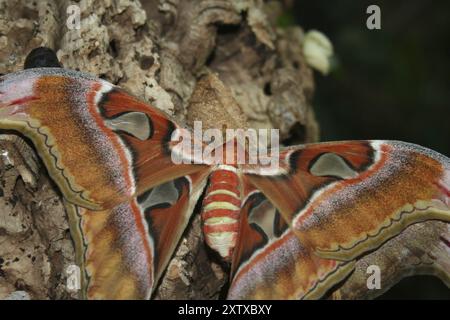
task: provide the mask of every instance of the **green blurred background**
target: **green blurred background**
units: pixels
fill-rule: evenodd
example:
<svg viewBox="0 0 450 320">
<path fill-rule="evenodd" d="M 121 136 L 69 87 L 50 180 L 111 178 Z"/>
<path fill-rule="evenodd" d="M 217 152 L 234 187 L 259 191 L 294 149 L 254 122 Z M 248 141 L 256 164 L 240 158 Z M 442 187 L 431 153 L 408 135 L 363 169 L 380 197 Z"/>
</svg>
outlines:
<svg viewBox="0 0 450 320">
<path fill-rule="evenodd" d="M 294 1 L 280 23 L 296 23 L 307 29 L 317 29 L 325 33 L 333 43 L 336 55 L 332 72 L 327 78 L 316 73 L 316 91 L 314 105 L 321 128 L 321 140 L 370 139 L 390 139 L 412 142 L 431 148 L 450 157 L 450 90 L 450 1 L 428 1 L 422 0 L 400 1 L 360 1 L 350 0 L 330 1 L 324 0 Z M 432 277 L 418 276 L 404 280 L 381 297 L 387 299 L 411 298 L 424 299 L 450 299 L 450 290 L 439 280 Z M 367 17 L 366 10 L 370 4 L 377 4 L 381 9 L 381 30 L 369 30 L 366 26 Z"/>
</svg>

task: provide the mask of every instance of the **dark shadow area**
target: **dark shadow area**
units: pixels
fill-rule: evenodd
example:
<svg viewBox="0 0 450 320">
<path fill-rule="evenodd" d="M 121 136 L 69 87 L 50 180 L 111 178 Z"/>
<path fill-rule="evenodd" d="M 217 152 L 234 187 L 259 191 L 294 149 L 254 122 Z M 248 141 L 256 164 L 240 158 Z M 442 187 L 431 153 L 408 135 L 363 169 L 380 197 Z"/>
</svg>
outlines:
<svg viewBox="0 0 450 320">
<path fill-rule="evenodd" d="M 434 149 L 446 155 L 450 155 L 450 86 L 450 2 L 417 0 L 409 1 L 359 1 L 343 0 L 338 2 L 320 1 L 295 1 L 295 21 L 306 29 L 317 29 L 323 31 L 333 42 L 336 55 L 335 68 L 327 78 L 317 74 L 316 78 L 317 90 L 315 96 L 315 106 L 321 126 L 321 140 L 363 139 L 389 139 L 409 141 Z M 378 4 L 381 9 L 381 30 L 369 30 L 366 26 L 366 9 L 369 4 Z"/>
<path fill-rule="evenodd" d="M 382 300 L 414 299 L 450 299 L 450 291 L 445 285 L 442 281 L 435 277 L 429 276 L 414 276 L 402 280 L 397 284 L 380 297 L 377 299 Z"/>
</svg>

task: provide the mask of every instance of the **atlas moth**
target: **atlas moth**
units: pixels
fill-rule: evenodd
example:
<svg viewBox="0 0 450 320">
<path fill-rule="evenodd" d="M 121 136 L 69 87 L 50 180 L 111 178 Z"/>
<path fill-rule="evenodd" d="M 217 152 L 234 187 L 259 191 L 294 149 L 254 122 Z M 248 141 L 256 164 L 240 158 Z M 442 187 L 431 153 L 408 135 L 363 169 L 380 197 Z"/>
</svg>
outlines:
<svg viewBox="0 0 450 320">
<path fill-rule="evenodd" d="M 198 201 L 202 201 L 203 230 L 207 244 L 230 264 L 229 299 L 291 299 L 320 298 L 332 287 L 352 272 L 355 258 L 376 248 L 411 224 L 430 219 L 450 220 L 450 159 L 436 152 L 410 143 L 394 141 L 349 141 L 317 143 L 287 147 L 279 151 L 280 170 L 270 172 L 261 167 L 242 164 L 172 163 L 171 154 L 174 144 L 170 137 L 180 126 L 162 111 L 139 100 L 113 84 L 84 73 L 53 67 L 39 67 L 5 75 L 0 78 L 0 128 L 19 132 L 30 139 L 52 178 L 64 196 L 76 249 L 77 263 L 82 271 L 83 297 L 94 299 L 146 299 L 150 298 L 174 251 Z"/>
</svg>

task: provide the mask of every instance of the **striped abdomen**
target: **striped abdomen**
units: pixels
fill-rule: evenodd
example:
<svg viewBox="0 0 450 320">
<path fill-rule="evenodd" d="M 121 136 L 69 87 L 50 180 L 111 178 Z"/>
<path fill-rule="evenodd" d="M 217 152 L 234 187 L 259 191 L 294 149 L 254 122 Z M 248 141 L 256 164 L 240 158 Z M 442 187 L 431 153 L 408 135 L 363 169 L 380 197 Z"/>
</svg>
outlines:
<svg viewBox="0 0 450 320">
<path fill-rule="evenodd" d="M 203 230 L 206 242 L 211 248 L 220 254 L 225 260 L 230 261 L 232 253 L 237 241 L 240 207 L 241 206 L 239 177 L 235 167 L 231 166 L 220 166 L 210 174 L 209 185 L 206 192 L 202 208 Z"/>
</svg>

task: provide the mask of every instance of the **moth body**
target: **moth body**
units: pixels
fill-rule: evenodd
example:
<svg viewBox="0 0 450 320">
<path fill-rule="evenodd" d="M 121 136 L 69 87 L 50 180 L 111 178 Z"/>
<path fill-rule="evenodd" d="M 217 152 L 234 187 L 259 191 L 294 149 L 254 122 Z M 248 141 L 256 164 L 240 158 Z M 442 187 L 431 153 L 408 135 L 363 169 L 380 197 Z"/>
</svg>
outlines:
<svg viewBox="0 0 450 320">
<path fill-rule="evenodd" d="M 202 212 L 203 226 L 203 230 L 207 245 L 217 252 L 223 258 L 227 261 L 231 261 L 232 253 L 237 241 L 239 224 L 239 217 L 241 205 L 240 190 L 240 180 L 235 166 L 222 165 L 213 170 L 209 178 L 209 182 L 203 202 Z"/>
</svg>

